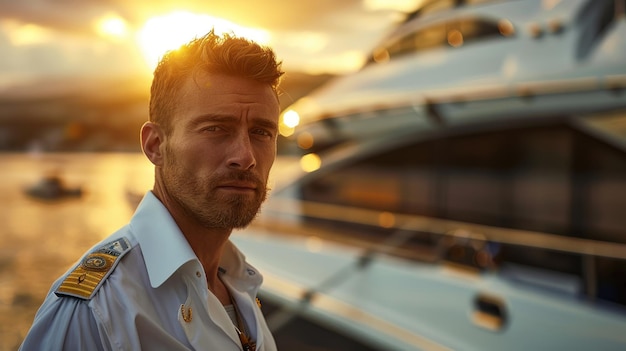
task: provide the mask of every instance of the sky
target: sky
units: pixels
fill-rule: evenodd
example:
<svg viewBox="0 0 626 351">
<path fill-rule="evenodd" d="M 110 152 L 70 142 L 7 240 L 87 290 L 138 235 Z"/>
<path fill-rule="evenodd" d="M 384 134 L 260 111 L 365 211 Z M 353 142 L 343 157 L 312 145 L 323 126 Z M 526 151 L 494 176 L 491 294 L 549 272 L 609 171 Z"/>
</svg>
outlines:
<svg viewBox="0 0 626 351">
<path fill-rule="evenodd" d="M 0 89 L 7 89 L 14 85 L 35 81 L 43 77 L 150 75 L 161 53 L 207 31 L 213 26 L 219 31 L 232 31 L 274 48 L 285 70 L 339 74 L 355 71 L 364 62 L 366 53 L 407 13 L 420 4 L 423 0 L 301 0 L 297 1 L 277 0 L 132 0 L 0 0 Z"/>
</svg>

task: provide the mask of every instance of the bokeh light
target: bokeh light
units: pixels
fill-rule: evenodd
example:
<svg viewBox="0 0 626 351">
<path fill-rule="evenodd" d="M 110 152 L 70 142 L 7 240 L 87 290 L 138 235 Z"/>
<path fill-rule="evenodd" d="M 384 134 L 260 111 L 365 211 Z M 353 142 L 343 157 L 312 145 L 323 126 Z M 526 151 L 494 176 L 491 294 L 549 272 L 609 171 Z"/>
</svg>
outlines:
<svg viewBox="0 0 626 351">
<path fill-rule="evenodd" d="M 302 169 L 306 172 L 312 172 L 320 168 L 321 164 L 321 159 L 318 155 L 314 153 L 309 153 L 311 154 L 304 155 L 300 160 L 300 165 Z"/>
</svg>

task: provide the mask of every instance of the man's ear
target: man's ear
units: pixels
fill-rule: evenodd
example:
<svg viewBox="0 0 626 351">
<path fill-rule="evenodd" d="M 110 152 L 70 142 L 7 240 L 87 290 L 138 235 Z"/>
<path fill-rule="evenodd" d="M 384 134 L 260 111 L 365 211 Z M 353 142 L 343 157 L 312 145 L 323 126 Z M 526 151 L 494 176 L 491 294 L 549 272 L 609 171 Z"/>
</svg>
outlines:
<svg viewBox="0 0 626 351">
<path fill-rule="evenodd" d="M 141 141 L 142 151 L 151 162 L 156 166 L 160 166 L 163 164 L 162 145 L 165 141 L 163 132 L 161 128 L 156 124 L 151 122 L 145 122 L 141 129 Z"/>
</svg>

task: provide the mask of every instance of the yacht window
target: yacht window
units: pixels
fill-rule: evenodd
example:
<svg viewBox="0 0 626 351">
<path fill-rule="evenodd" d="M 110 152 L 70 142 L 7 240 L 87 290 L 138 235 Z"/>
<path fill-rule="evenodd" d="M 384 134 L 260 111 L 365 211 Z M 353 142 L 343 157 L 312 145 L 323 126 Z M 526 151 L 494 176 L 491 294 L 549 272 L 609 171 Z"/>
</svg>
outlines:
<svg viewBox="0 0 626 351">
<path fill-rule="evenodd" d="M 501 38 L 513 35 L 513 30 L 510 26 L 510 22 L 504 21 L 496 21 L 488 19 L 474 18 L 467 18 L 435 24 L 419 30 L 403 37 L 386 47 L 375 50 L 375 54 L 372 60 L 380 62 L 381 53 L 383 53 L 391 59 L 406 55 L 440 47 L 461 47 L 476 41 L 492 38 Z M 503 29 L 503 23 L 507 25 Z"/>
<path fill-rule="evenodd" d="M 476 5 L 491 2 L 500 1 L 498 0 L 430 0 L 422 1 L 422 5 L 416 10 L 407 16 L 405 23 L 415 18 L 424 16 L 428 14 L 439 12 L 448 11 L 460 6 L 467 5 Z"/>
<path fill-rule="evenodd" d="M 543 232 L 560 235 L 626 243 L 626 217 L 621 214 L 626 205 L 626 197 L 619 195 L 626 193 L 626 152 L 609 144 L 564 125 L 555 125 L 486 132 L 419 142 L 366 158 L 342 168 L 326 173 L 322 172 L 301 188 L 301 196 L 305 200 L 373 210 L 416 215 L 502 227 Z"/>
</svg>

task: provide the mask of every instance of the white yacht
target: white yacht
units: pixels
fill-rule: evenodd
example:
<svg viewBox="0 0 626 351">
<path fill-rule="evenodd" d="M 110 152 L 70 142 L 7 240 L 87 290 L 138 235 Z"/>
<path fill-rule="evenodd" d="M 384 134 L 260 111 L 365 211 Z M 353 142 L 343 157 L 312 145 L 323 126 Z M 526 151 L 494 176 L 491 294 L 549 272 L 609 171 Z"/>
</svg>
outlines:
<svg viewBox="0 0 626 351">
<path fill-rule="evenodd" d="M 354 136 L 363 137 L 420 123 L 426 128 L 437 128 L 443 124 L 474 123 L 481 121 L 533 115 L 528 109 L 536 110 L 540 116 L 550 111 L 593 111 L 622 103 L 621 96 L 612 93 L 620 92 L 626 84 L 626 48 L 624 11 L 625 3 L 621 0 L 511 0 L 507 1 L 485 0 L 441 0 L 428 1 L 393 32 L 374 50 L 368 63 L 357 73 L 341 77 L 297 102 L 288 109 L 298 114 L 302 124 L 297 131 L 310 133 L 318 146 L 337 143 Z"/>
<path fill-rule="evenodd" d="M 306 350 L 626 350 L 626 0 L 443 0 L 426 1 L 373 50 L 371 59 L 358 73 L 337 78 L 294 104 L 285 113 L 298 114 L 301 122 L 290 137 L 302 150 L 303 157 L 290 167 L 276 166 L 280 178 L 256 223 L 233 238 L 265 276 L 262 301 L 280 348 Z"/>
</svg>

